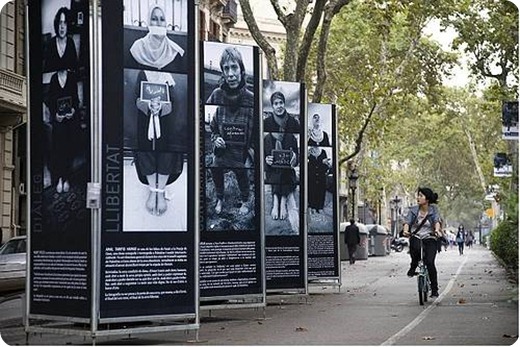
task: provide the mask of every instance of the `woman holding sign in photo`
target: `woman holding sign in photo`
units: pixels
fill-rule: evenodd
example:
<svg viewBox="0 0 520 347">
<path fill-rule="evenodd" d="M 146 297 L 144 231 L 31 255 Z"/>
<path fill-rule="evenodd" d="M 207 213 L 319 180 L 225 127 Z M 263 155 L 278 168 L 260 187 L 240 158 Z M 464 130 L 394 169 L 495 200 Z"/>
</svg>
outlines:
<svg viewBox="0 0 520 347">
<path fill-rule="evenodd" d="M 247 89 L 245 79 L 245 69 L 242 57 L 239 51 L 233 47 L 227 47 L 221 55 L 220 64 L 222 76 L 222 83 L 213 90 L 206 103 L 219 105 L 210 123 L 211 139 L 213 146 L 213 161 L 211 169 L 211 174 L 215 187 L 217 198 L 215 206 L 215 214 L 222 213 L 224 194 L 224 171 L 234 171 L 241 195 L 241 205 L 238 212 L 243 216 L 251 212 L 248 205 L 250 184 L 246 168 L 253 168 L 254 148 L 254 131 L 253 112 L 254 100 L 253 93 Z"/>
<path fill-rule="evenodd" d="M 52 75 L 49 85 L 49 89 L 48 96 L 45 103 L 49 111 L 49 119 L 52 126 L 52 146 L 50 167 L 52 180 L 52 185 L 56 187 L 56 193 L 68 192 L 70 188 L 70 180 L 72 173 L 72 166 L 74 158 L 74 152 L 77 147 L 77 135 L 79 127 L 79 122 L 75 116 L 78 109 L 79 100 L 77 80 L 72 72 L 65 70 L 60 70 Z"/>
<path fill-rule="evenodd" d="M 137 149 L 134 153 L 136 168 L 139 180 L 149 188 L 149 194 L 145 204 L 147 211 L 156 216 L 163 215 L 167 209 L 167 199 L 164 188 L 175 181 L 182 172 L 183 164 L 182 153 L 173 151 L 171 143 L 175 135 L 170 130 L 177 128 L 174 123 L 176 119 L 173 110 L 173 104 L 171 99 L 175 82 L 171 74 L 154 71 L 141 71 L 138 76 L 135 90 L 136 100 L 136 105 L 139 110 L 137 120 Z M 183 117 L 176 117 L 180 120 Z"/>
<path fill-rule="evenodd" d="M 298 165 L 298 142 L 294 134 L 288 133 L 270 132 L 264 138 L 264 150 L 266 167 L 265 168 L 266 177 L 265 182 L 271 185 L 271 189 L 273 204 L 271 214 L 272 220 L 286 220 L 289 216 L 288 211 L 293 209 L 288 209 L 288 202 L 295 205 L 294 192 L 297 186 L 297 180 L 296 173 L 294 168 Z"/>
</svg>

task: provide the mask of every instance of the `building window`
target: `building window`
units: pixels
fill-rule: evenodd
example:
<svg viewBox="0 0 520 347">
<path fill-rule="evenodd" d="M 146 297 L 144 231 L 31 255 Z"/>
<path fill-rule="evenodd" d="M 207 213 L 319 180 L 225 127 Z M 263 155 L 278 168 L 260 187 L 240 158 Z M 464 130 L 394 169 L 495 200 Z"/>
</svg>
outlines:
<svg viewBox="0 0 520 347">
<path fill-rule="evenodd" d="M 215 22 L 216 21 L 211 21 L 211 26 L 209 35 L 208 39 L 211 41 L 220 41 L 220 25 Z"/>
<path fill-rule="evenodd" d="M 199 31 L 199 39 L 203 41 L 206 40 L 206 19 L 205 12 L 203 11 L 199 11 L 200 16 Z"/>
<path fill-rule="evenodd" d="M 15 72 L 15 58 L 16 54 L 15 45 L 15 7 L 14 2 L 8 2 L 2 9 L 0 13 L 0 68 Z"/>
</svg>

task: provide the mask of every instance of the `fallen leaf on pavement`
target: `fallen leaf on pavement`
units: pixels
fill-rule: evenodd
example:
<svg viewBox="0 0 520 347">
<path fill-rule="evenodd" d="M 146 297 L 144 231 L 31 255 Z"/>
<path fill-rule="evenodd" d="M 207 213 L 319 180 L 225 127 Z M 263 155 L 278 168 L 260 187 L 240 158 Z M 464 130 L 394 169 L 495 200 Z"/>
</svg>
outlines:
<svg viewBox="0 0 520 347">
<path fill-rule="evenodd" d="M 461 288 L 465 286 L 465 284 L 463 283 L 461 284 L 460 285 Z"/>
<path fill-rule="evenodd" d="M 508 338 L 517 338 L 518 336 L 519 335 L 514 335 L 504 334 L 503 337 Z"/>
<path fill-rule="evenodd" d="M 466 302 L 467 301 L 463 298 L 461 298 L 458 300 L 458 304 L 465 304 Z"/>
<path fill-rule="evenodd" d="M 264 324 L 263 323 L 259 321 L 257 323 L 260 325 Z"/>
<path fill-rule="evenodd" d="M 421 339 L 426 340 L 435 340 L 435 338 L 431 336 L 425 336 Z"/>
<path fill-rule="evenodd" d="M 300 332 L 304 332 L 309 330 L 303 327 L 298 327 L 294 329 L 296 330 L 294 331 Z"/>
</svg>

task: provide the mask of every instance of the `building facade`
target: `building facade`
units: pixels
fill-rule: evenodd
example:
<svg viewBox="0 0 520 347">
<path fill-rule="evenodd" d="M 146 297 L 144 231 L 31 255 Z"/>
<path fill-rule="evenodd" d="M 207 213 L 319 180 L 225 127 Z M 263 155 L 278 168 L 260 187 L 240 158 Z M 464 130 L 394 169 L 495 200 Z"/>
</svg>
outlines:
<svg viewBox="0 0 520 347">
<path fill-rule="evenodd" d="M 25 60 L 25 9 L 23 1 L 10 1 L 1 9 L 0 20 L 0 174 L 0 199 L 1 207 L 0 226 L 2 230 L 1 243 L 14 236 L 26 233 L 26 197 L 25 190 L 26 184 L 25 180 L 26 172 L 26 123 L 27 117 L 26 113 L 27 107 Z"/>
</svg>

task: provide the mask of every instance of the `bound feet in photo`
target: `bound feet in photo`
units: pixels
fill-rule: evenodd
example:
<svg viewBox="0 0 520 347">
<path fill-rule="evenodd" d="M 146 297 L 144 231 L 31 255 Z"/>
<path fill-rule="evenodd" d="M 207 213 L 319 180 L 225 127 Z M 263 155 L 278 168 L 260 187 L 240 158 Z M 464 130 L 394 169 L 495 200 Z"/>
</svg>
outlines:
<svg viewBox="0 0 520 347">
<path fill-rule="evenodd" d="M 283 196 L 280 198 L 277 194 L 273 194 L 273 204 L 271 214 L 271 216 L 273 220 L 284 220 L 286 219 L 288 215 L 287 206 L 287 197 Z"/>
<path fill-rule="evenodd" d="M 70 184 L 69 184 L 68 180 L 65 180 L 61 177 L 60 177 L 57 184 L 56 189 L 57 193 L 68 192 L 69 192 L 70 188 Z"/>
<path fill-rule="evenodd" d="M 215 207 L 215 212 L 217 215 L 221 213 L 222 211 L 222 201 L 221 199 L 217 199 L 217 201 Z"/>
<path fill-rule="evenodd" d="M 242 202 L 239 209 L 238 214 L 241 215 L 245 215 L 249 213 L 249 208 L 247 202 Z M 217 215 L 221 214 L 223 206 L 223 202 L 222 199 L 217 199 L 217 201 L 215 205 L 215 212 Z"/>
<path fill-rule="evenodd" d="M 239 214 L 241 215 L 245 215 L 249 213 L 249 208 L 247 204 L 247 202 L 242 202 L 242 203 L 239 210 Z"/>
<path fill-rule="evenodd" d="M 146 202 L 146 208 L 149 213 L 155 216 L 161 216 L 166 212 L 167 208 L 167 203 L 164 189 L 158 189 L 149 187 L 150 192 L 148 198 Z"/>
</svg>

